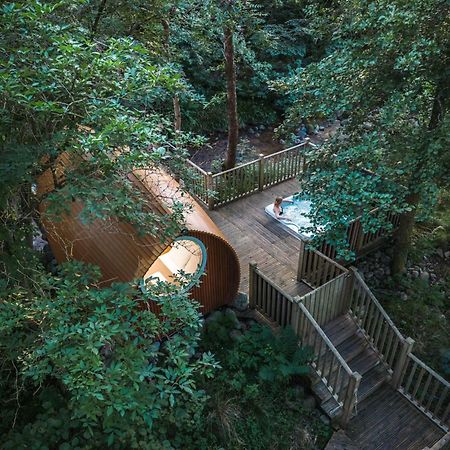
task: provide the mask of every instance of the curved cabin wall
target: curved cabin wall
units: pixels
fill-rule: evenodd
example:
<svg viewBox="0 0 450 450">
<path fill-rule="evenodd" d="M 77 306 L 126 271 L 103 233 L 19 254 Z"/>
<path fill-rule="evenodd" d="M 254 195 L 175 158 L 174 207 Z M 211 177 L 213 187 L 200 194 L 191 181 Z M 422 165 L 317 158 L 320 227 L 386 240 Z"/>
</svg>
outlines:
<svg viewBox="0 0 450 450">
<path fill-rule="evenodd" d="M 106 221 L 98 220 L 89 224 L 83 224 L 78 217 L 84 205 L 79 201 L 73 201 L 71 207 L 71 213 L 52 221 L 45 217 L 46 203 L 41 201 L 40 209 L 42 216 L 42 222 L 46 229 L 49 243 L 55 257 L 59 263 L 73 259 L 94 264 L 100 267 L 102 275 L 102 282 L 108 285 L 115 281 L 128 282 L 143 277 L 152 264 L 163 254 L 171 242 L 162 242 L 157 238 L 149 235 L 139 236 L 131 225 L 112 218 Z M 129 179 L 146 195 L 152 200 L 152 210 L 162 214 L 170 211 L 170 203 L 162 203 L 160 198 L 182 201 L 191 208 L 185 213 L 186 233 L 202 241 L 207 251 L 207 259 L 204 275 L 200 278 L 201 284 L 190 289 L 192 297 L 202 305 L 201 312 L 207 313 L 233 301 L 238 291 L 240 280 L 240 264 L 236 253 L 219 229 L 195 200 L 187 194 L 180 196 L 178 183 L 165 173 L 140 170 L 130 174 Z M 51 171 L 46 171 L 39 180 L 38 191 L 41 195 L 53 190 Z M 152 303 L 149 308 L 155 312 L 159 311 L 158 305 Z M 164 188 L 164 196 L 157 196 Z"/>
</svg>

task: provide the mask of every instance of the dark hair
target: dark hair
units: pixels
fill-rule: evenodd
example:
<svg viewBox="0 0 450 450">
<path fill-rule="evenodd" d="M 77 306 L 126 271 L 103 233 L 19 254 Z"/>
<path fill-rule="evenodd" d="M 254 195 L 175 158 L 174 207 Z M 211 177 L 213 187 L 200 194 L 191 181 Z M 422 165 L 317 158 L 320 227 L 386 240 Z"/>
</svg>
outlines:
<svg viewBox="0 0 450 450">
<path fill-rule="evenodd" d="M 278 196 L 277 196 L 275 200 L 275 203 L 281 203 L 283 200 L 283 198 Z"/>
</svg>

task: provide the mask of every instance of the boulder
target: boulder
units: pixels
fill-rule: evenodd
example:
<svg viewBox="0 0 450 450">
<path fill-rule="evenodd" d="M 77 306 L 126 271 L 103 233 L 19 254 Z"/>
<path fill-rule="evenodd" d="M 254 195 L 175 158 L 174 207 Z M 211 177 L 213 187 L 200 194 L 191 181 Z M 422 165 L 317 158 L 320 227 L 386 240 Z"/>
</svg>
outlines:
<svg viewBox="0 0 450 450">
<path fill-rule="evenodd" d="M 425 281 L 429 281 L 430 277 L 430 274 L 426 271 L 422 271 L 420 274 L 420 278 Z"/>
<path fill-rule="evenodd" d="M 248 307 L 249 303 L 247 294 L 242 292 L 239 292 L 233 301 L 232 305 L 236 310 L 240 311 L 244 311 L 249 308 Z"/>
</svg>

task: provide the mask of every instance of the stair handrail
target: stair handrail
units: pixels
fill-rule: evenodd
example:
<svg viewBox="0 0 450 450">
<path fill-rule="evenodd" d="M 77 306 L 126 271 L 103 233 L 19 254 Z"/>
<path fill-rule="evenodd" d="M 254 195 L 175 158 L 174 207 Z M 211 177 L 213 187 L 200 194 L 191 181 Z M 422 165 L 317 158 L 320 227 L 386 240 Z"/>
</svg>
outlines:
<svg viewBox="0 0 450 450">
<path fill-rule="evenodd" d="M 367 292 L 372 301 L 380 311 L 380 312 L 384 317 L 398 337 L 405 341 L 405 337 L 402 334 L 398 329 L 390 317 L 367 285 L 355 267 L 351 266 L 350 269 L 360 284 Z"/>
<path fill-rule="evenodd" d="M 293 321 L 292 325 L 296 333 L 304 344 L 309 338 L 306 324 L 301 324 L 300 310 L 306 319 L 312 326 L 315 332 L 320 336 L 321 340 L 336 359 L 347 375 L 348 379 L 348 384 L 343 386 L 345 380 L 339 380 L 339 369 L 332 370 L 334 365 L 330 362 L 328 367 L 324 357 L 322 363 L 319 358 L 325 354 L 320 345 L 317 354 L 317 361 L 312 362 L 312 366 L 325 384 L 327 388 L 342 407 L 342 415 L 340 419 L 341 423 L 345 426 L 349 421 L 356 406 L 358 389 L 362 378 L 360 374 L 352 370 L 331 341 L 302 302 L 298 296 L 293 299 L 298 308 L 297 314 L 293 314 Z M 314 337 L 313 342 L 314 351 L 316 344 L 316 340 Z M 328 378 L 326 373 L 328 369 Z M 341 392 L 344 386 L 344 392 Z"/>
<path fill-rule="evenodd" d="M 399 375 L 402 371 L 405 362 L 406 356 L 412 349 L 413 342 L 410 338 L 406 339 L 398 329 L 364 281 L 361 276 L 355 268 L 351 266 L 350 270 L 353 275 L 354 282 L 351 292 L 349 306 L 349 312 L 355 322 L 359 328 L 365 335 L 372 348 L 379 354 L 381 360 L 391 375 L 393 374 L 394 385 L 397 383 Z"/>
<path fill-rule="evenodd" d="M 315 329 L 330 350 L 336 357 L 341 365 L 348 374 L 351 375 L 353 374 L 353 370 L 349 366 L 331 341 L 327 336 L 320 326 L 306 307 L 302 302 L 300 297 L 296 297 L 292 300 L 299 306 L 303 313 Z"/>
</svg>

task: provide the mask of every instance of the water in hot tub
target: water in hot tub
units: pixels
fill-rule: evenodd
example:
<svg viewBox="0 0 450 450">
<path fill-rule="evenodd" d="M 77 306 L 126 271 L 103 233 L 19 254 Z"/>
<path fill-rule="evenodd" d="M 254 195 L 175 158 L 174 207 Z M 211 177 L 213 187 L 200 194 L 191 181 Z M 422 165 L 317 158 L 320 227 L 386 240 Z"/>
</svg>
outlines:
<svg viewBox="0 0 450 450">
<path fill-rule="evenodd" d="M 298 232 L 306 236 L 313 234 L 306 230 L 312 225 L 308 215 L 311 209 L 311 201 L 300 198 L 292 197 L 288 199 L 293 201 L 293 203 L 284 200 L 282 204 L 283 212 L 282 218 L 286 221 L 287 224 L 292 223 L 298 228 Z"/>
</svg>

